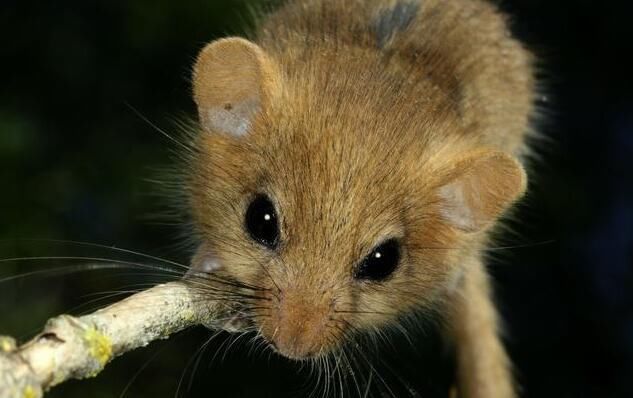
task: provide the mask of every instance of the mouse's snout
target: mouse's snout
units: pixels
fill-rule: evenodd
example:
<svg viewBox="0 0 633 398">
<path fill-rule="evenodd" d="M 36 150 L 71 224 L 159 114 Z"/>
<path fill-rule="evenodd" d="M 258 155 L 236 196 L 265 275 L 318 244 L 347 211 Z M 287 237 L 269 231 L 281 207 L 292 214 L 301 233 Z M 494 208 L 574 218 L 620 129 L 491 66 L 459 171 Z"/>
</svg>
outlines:
<svg viewBox="0 0 633 398">
<path fill-rule="evenodd" d="M 333 301 L 330 295 L 324 294 L 310 294 L 301 289 L 292 289 L 294 290 L 281 292 L 272 307 L 270 317 L 262 326 L 262 332 L 269 342 L 280 354 L 293 359 L 303 359 L 316 356 L 323 352 L 327 352 L 337 338 L 336 328 L 333 327 Z"/>
</svg>

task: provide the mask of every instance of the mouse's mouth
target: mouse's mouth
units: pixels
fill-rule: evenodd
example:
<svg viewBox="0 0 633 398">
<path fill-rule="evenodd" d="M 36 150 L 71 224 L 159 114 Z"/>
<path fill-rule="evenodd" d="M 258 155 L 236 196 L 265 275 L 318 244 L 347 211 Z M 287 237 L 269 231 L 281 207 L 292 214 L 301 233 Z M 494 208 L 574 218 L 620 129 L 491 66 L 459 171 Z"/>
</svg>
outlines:
<svg viewBox="0 0 633 398">
<path fill-rule="evenodd" d="M 203 324 L 203 326 L 213 330 L 218 330 L 218 329 L 233 333 L 249 331 L 253 329 L 254 323 L 252 319 L 242 306 L 237 303 L 223 303 L 216 314 L 216 316 Z"/>
<path fill-rule="evenodd" d="M 253 328 L 254 324 L 252 319 L 244 310 L 241 306 L 237 305 L 232 308 L 227 312 L 225 317 L 221 322 L 220 328 L 226 331 L 231 332 L 241 332 L 249 330 Z"/>
<path fill-rule="evenodd" d="M 257 297 L 249 290 L 247 285 L 242 284 L 234 278 L 221 272 L 221 270 L 209 268 L 208 264 L 215 261 L 209 260 L 200 266 L 199 258 L 185 275 L 182 281 L 191 283 L 192 288 L 200 294 L 202 300 L 207 301 L 215 310 L 215 316 L 211 319 L 206 320 L 203 325 L 210 329 L 219 329 L 231 332 L 243 332 L 253 329 L 254 324 L 252 311 L 249 310 L 250 305 L 242 302 L 241 297 L 246 297 L 250 300 Z"/>
<path fill-rule="evenodd" d="M 194 281 L 193 289 L 201 290 L 200 295 L 200 299 L 208 303 L 213 309 L 214 316 L 205 320 L 202 325 L 213 330 L 224 330 L 230 332 L 243 332 L 252 330 L 254 326 L 253 315 L 249 310 L 247 305 L 237 300 L 217 296 L 216 286 L 209 284 L 210 288 L 208 292 L 203 291 L 206 289 L 198 286 L 199 282 Z M 237 289 L 230 289 L 236 292 L 223 291 L 222 295 L 233 296 L 238 296 Z M 183 280 L 187 283 L 187 278 Z M 220 288 L 225 290 L 227 288 Z"/>
<path fill-rule="evenodd" d="M 275 341 L 265 339 L 266 342 L 271 349 L 277 354 L 292 361 L 301 362 L 321 357 L 325 355 L 329 350 L 320 349 L 316 350 L 309 351 L 301 353 L 297 353 L 294 349 L 288 350 L 289 349 L 280 348 Z"/>
</svg>

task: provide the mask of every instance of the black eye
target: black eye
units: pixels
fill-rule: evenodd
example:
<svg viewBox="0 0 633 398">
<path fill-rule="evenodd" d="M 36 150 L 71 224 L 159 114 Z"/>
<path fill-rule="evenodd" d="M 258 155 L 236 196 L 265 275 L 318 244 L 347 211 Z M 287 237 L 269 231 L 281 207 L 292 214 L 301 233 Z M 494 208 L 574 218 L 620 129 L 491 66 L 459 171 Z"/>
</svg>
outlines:
<svg viewBox="0 0 633 398">
<path fill-rule="evenodd" d="M 258 195 L 253 200 L 248 207 L 245 218 L 245 227 L 249 234 L 254 240 L 271 249 L 276 248 L 279 237 L 279 230 L 277 216 L 274 206 L 268 197 L 264 195 Z"/>
<path fill-rule="evenodd" d="M 389 276 L 396 268 L 400 260 L 400 246 L 397 240 L 393 239 L 390 239 L 376 247 L 368 256 L 363 259 L 356 272 L 355 277 L 359 279 L 374 280 L 372 281 L 382 280 Z"/>
</svg>

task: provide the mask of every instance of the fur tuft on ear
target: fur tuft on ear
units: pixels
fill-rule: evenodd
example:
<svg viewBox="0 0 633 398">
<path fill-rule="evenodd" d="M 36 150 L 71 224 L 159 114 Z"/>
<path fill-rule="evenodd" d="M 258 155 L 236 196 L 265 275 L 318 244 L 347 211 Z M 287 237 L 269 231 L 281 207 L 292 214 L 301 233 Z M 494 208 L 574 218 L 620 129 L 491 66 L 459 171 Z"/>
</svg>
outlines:
<svg viewBox="0 0 633 398">
<path fill-rule="evenodd" d="M 477 232 L 490 226 L 501 214 L 505 210 L 524 193 L 526 186 L 526 174 L 519 162 L 512 157 L 504 153 L 496 151 L 487 151 L 469 155 L 457 164 L 448 183 L 441 187 L 439 193 L 441 200 L 441 213 L 443 218 L 455 227 L 466 232 Z"/>
<path fill-rule="evenodd" d="M 261 48 L 250 41 L 240 38 L 225 38 L 210 43 L 199 54 L 194 68 L 193 79 L 193 89 L 194 99 L 197 105 L 201 124 L 206 131 L 224 133 L 239 137 L 248 133 L 252 120 L 270 100 L 275 84 L 273 63 Z"/>
</svg>

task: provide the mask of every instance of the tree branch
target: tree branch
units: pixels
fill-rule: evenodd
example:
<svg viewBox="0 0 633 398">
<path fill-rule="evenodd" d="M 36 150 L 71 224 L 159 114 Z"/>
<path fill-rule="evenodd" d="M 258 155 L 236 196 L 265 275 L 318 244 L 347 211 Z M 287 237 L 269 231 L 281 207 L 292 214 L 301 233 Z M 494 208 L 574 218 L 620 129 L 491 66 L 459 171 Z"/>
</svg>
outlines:
<svg viewBox="0 0 633 398">
<path fill-rule="evenodd" d="M 40 398 L 44 391 L 68 379 L 81 379 L 95 376 L 115 357 L 133 349 L 145 346 L 154 340 L 167 338 L 172 334 L 191 326 L 202 324 L 213 327 L 220 315 L 219 306 L 215 301 L 201 300 L 200 293 L 183 281 L 159 285 L 129 297 L 91 314 L 79 317 L 63 315 L 50 319 L 42 332 L 30 341 L 18 347 L 12 338 L 0 336 L 0 398 Z"/>
</svg>

